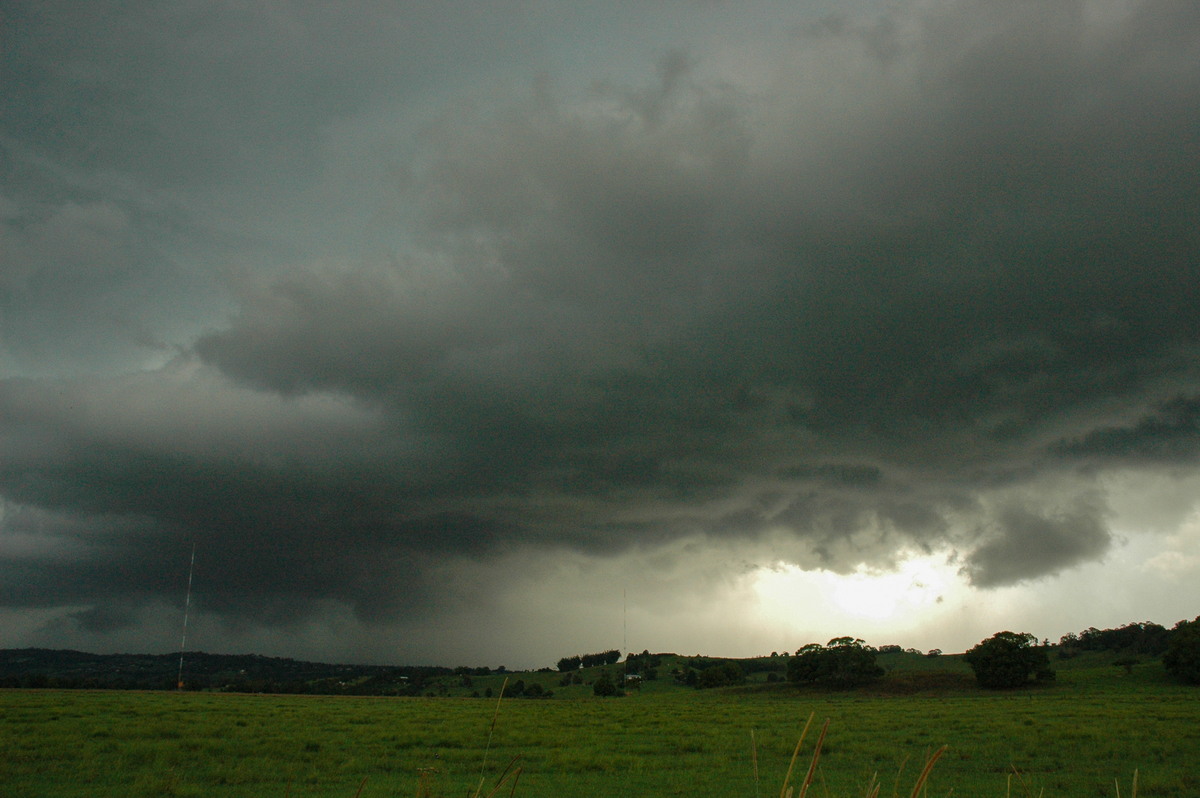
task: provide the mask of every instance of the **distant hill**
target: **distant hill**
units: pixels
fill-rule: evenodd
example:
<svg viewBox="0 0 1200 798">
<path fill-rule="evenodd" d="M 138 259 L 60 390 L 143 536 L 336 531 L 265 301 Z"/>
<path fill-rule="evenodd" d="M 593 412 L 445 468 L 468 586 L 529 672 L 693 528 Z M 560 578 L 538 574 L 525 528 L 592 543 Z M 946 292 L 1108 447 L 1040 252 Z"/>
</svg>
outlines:
<svg viewBox="0 0 1200 798">
<path fill-rule="evenodd" d="M 236 692 L 362 695 L 491 697 L 503 691 L 506 696 L 532 698 L 591 696 L 597 679 L 605 678 L 620 685 L 620 690 L 646 692 L 724 686 L 767 687 L 785 683 L 789 652 L 773 653 L 769 656 L 737 658 L 630 653 L 624 662 L 616 661 L 621 652 L 611 651 L 591 666 L 578 656 L 562 658 L 557 671 L 550 668 L 510 673 L 502 667 L 382 666 L 320 663 L 250 654 L 232 655 L 184 652 L 182 673 L 183 689 Z M 0 688 L 64 688 L 167 690 L 177 689 L 180 654 L 94 654 L 77 651 L 28 648 L 0 650 Z M 1056 668 L 1072 669 L 1124 663 L 1124 667 L 1162 657 L 1174 631 L 1147 621 L 1104 630 L 1093 628 L 1063 636 L 1057 645 L 1046 645 Z M 887 677 L 880 689 L 904 692 L 969 683 L 970 669 L 961 655 L 943 655 L 936 649 L 926 653 L 888 644 L 873 650 Z"/>
<path fill-rule="evenodd" d="M 185 652 L 183 672 L 184 689 L 234 692 L 417 696 L 492 696 L 503 690 L 511 697 L 592 696 L 594 681 L 607 671 L 613 679 L 626 680 L 630 689 L 658 692 L 706 686 L 703 673 L 736 663 L 740 684 L 784 683 L 789 654 L 738 659 L 670 654 L 632 654 L 626 663 L 609 663 L 560 672 L 548 668 L 510 673 L 505 668 L 489 668 L 328 664 L 257 655 L 225 655 Z M 180 654 L 96 654 L 77 651 L 28 648 L 0 650 L 0 687 L 25 688 L 176 690 Z M 891 673 L 966 668 L 953 657 L 928 658 L 917 653 L 881 653 L 880 661 Z"/>
<path fill-rule="evenodd" d="M 329 664 L 257 655 L 228 655 L 186 652 L 183 658 L 183 680 L 185 689 L 211 689 L 247 692 L 323 692 L 418 695 L 425 680 L 455 673 L 451 668 L 416 666 L 395 667 L 385 666 Z M 178 683 L 180 654 L 96 654 L 76 651 L 28 648 L 0 650 L 0 687 L 47 687 L 113 689 L 174 689 Z"/>
</svg>

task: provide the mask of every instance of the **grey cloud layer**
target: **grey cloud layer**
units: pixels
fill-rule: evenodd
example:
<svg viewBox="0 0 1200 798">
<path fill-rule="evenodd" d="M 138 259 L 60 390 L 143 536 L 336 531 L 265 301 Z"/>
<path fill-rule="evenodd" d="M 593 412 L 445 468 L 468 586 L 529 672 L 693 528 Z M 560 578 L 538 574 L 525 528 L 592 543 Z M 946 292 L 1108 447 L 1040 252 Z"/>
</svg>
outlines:
<svg viewBox="0 0 1200 798">
<path fill-rule="evenodd" d="M 1200 12 L 1189 3 L 1112 4 L 1109 17 L 1082 3 L 1020 7 L 961 2 L 869 21 L 832 17 L 762 56 L 751 75 L 725 74 L 705 52 L 670 52 L 634 87 L 600 83 L 585 93 L 547 81 L 483 104 L 455 104 L 430 125 L 394 186 L 406 244 L 390 258 L 320 259 L 241 278 L 237 312 L 165 368 L 136 375 L 0 383 L 6 535 L 42 541 L 4 567 L 21 570 L 2 603 L 40 605 L 156 592 L 162 547 L 197 538 L 222 557 L 225 586 L 209 600 L 224 613 L 303 612 L 307 602 L 335 598 L 377 618 L 447 601 L 430 582 L 439 562 L 489 558 L 525 545 L 613 554 L 690 537 L 797 543 L 779 555 L 843 571 L 916 551 L 955 550 L 970 581 L 986 588 L 1049 575 L 1104 554 L 1111 542 L 1098 475 L 1104 469 L 1194 466 L 1200 314 L 1200 71 Z"/>
</svg>

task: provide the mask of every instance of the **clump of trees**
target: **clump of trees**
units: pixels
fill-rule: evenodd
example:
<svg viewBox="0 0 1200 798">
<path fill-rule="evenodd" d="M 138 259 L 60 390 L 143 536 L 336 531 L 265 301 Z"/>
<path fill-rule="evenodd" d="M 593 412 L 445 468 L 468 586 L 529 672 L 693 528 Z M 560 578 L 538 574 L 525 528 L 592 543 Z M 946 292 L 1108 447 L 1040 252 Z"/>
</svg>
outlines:
<svg viewBox="0 0 1200 798">
<path fill-rule="evenodd" d="M 729 661 L 701 670 L 693 685 L 699 689 L 707 689 L 745 684 L 746 678 L 743 670 L 737 663 Z"/>
<path fill-rule="evenodd" d="M 787 677 L 789 681 L 799 684 L 811 684 L 843 689 L 870 683 L 884 675 L 884 670 L 876 664 L 876 650 L 860 639 L 846 636 L 832 639 L 824 646 L 815 643 L 807 645 L 798 651 L 788 664 Z"/>
<path fill-rule="evenodd" d="M 657 654 L 651 654 L 647 649 L 640 654 L 627 654 L 625 662 L 625 668 L 628 675 L 637 675 L 648 681 L 657 679 L 657 670 L 661 662 L 661 656 Z"/>
<path fill-rule="evenodd" d="M 547 690 L 541 684 L 536 682 L 526 685 L 525 680 L 518 679 L 517 681 L 506 688 L 505 696 L 511 698 L 523 698 L 534 699 L 549 698 L 553 697 L 553 691 Z"/>
<path fill-rule="evenodd" d="M 676 683 L 699 689 L 706 689 L 744 684 L 747 680 L 747 675 L 742 663 L 728 659 L 696 656 L 691 658 L 680 660 L 677 667 L 671 671 Z"/>
<path fill-rule="evenodd" d="M 557 667 L 560 672 L 566 672 L 590 667 L 616 664 L 622 658 L 619 650 L 614 649 L 602 652 L 565 657 L 558 660 Z"/>
<path fill-rule="evenodd" d="M 1049 664 L 1049 660 L 1045 647 L 1037 645 L 1037 639 L 1033 634 L 1002 631 L 983 641 L 965 653 L 964 659 L 971 667 L 980 686 L 991 689 L 1002 689 L 1018 687 L 1034 680 L 1041 682 L 1054 680 L 1055 675 Z"/>
<path fill-rule="evenodd" d="M 1091 627 L 1077 634 L 1071 632 L 1059 639 L 1059 658 L 1068 658 L 1081 651 L 1104 651 L 1121 652 L 1131 655 L 1159 656 L 1167 650 L 1173 633 L 1161 625 L 1150 622 L 1136 622 L 1112 629 L 1099 629 Z"/>
<path fill-rule="evenodd" d="M 1200 684 L 1200 615 L 1192 621 L 1181 621 L 1176 624 L 1172 631 L 1169 647 L 1163 657 L 1163 664 L 1168 673 L 1184 681 L 1195 684 Z"/>
</svg>

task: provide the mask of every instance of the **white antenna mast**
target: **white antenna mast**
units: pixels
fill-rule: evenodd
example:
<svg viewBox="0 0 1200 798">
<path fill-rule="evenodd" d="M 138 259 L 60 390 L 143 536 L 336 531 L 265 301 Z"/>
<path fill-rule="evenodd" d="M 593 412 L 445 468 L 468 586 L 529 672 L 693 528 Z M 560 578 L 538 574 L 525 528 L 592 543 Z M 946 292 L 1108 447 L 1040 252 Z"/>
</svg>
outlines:
<svg viewBox="0 0 1200 798">
<path fill-rule="evenodd" d="M 180 654 L 177 678 L 177 690 L 182 690 L 184 685 L 182 678 L 182 674 L 187 634 L 187 628 L 190 605 L 190 598 L 194 568 L 196 543 L 193 541 L 189 570 L 183 619 L 183 627 L 180 648 Z"/>
<path fill-rule="evenodd" d="M 623 627 L 622 654 L 624 658 L 622 677 L 622 688 L 624 689 L 625 685 L 628 680 L 628 654 L 627 629 L 627 589 L 623 586 L 622 597 L 622 617 Z"/>
<path fill-rule="evenodd" d="M 623 586 L 623 648 L 625 649 L 623 653 L 628 654 L 627 631 L 627 590 Z"/>
</svg>

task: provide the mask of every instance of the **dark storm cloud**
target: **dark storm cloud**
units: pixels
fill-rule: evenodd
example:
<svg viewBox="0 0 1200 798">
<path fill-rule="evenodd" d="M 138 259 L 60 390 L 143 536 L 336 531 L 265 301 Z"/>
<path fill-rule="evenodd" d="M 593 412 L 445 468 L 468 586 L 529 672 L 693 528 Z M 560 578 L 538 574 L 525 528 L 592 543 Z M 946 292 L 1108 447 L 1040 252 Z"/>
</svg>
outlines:
<svg viewBox="0 0 1200 798">
<path fill-rule="evenodd" d="M 985 587 L 1010 584 L 1035 577 L 1051 574 L 1076 563 L 1097 558 L 1107 552 L 1111 541 L 1103 520 L 1103 508 L 1085 501 L 1080 501 L 1065 511 L 1050 515 L 1041 514 L 1020 506 L 1004 506 L 994 517 L 993 537 L 970 554 L 966 567 L 974 584 Z"/>
<path fill-rule="evenodd" d="M 1181 396 L 1162 403 L 1148 415 L 1127 426 L 1102 426 L 1090 431 L 1080 439 L 1058 444 L 1055 449 L 1067 457 L 1096 457 L 1102 460 L 1132 463 L 1155 463 L 1192 462 L 1200 452 L 1200 396 Z"/>
<path fill-rule="evenodd" d="M 163 370 L 102 379 L 8 380 L 0 385 L 0 489 L 11 506 L 3 528 L 45 552 L 12 561 L 22 577 L 6 587 L 5 603 L 44 606 L 55 597 L 46 585 L 71 585 L 58 601 L 156 592 L 165 549 L 198 539 L 219 574 L 206 601 L 224 614 L 300 616 L 317 600 L 342 600 L 367 618 L 440 606 L 436 569 L 461 558 L 483 561 L 526 545 L 612 555 L 684 539 L 794 541 L 799 564 L 849 571 L 861 562 L 886 565 L 904 552 L 956 549 L 973 584 L 990 587 L 1039 578 L 1102 556 L 1110 544 L 1103 497 L 1089 475 L 1097 460 L 1148 463 L 1147 446 L 1185 461 L 1195 449 L 1194 401 L 1171 399 L 1196 380 L 1200 337 L 1200 138 L 1200 11 L 1190 4 L 1152 2 L 1109 7 L 947 3 L 878 20 L 829 19 L 760 56 L 750 77 L 719 72 L 706 52 L 669 53 L 634 87 L 599 81 L 584 93 L 546 79 L 523 93 L 447 105 L 395 179 L 406 244 L 390 258 L 318 259 L 239 277 L 238 310 Z M 55 532 L 23 520 L 48 511 L 70 522 Z M 120 619 L 82 616 L 92 626 Z"/>
<path fill-rule="evenodd" d="M 228 184 L 244 180 L 301 181 L 317 163 L 310 157 L 331 125 L 360 111 L 383 91 L 410 102 L 437 84 L 472 74 L 501 48 L 520 45 L 521 25 L 502 23 L 522 17 L 506 4 L 474 3 L 471 14 L 447 15 L 439 4 L 422 2 L 378 3 L 369 1 L 337 9 L 319 3 L 223 4 L 192 0 L 169 4 L 100 0 L 81 6 L 15 2 L 6 10 L 3 37 L 5 131 L 14 138 L 36 142 L 38 149 L 65 164 L 119 170 L 170 185 L 195 182 Z"/>
</svg>

